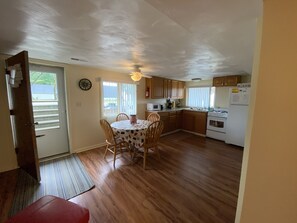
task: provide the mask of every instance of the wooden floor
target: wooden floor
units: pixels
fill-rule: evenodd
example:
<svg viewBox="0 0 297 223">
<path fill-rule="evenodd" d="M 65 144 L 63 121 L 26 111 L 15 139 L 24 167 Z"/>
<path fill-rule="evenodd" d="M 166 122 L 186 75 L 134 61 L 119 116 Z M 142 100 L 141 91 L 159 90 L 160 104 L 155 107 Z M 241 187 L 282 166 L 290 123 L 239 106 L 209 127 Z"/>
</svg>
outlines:
<svg viewBox="0 0 297 223">
<path fill-rule="evenodd" d="M 116 166 L 114 170 L 111 153 L 107 157 L 107 161 L 103 159 L 104 148 L 95 149 L 78 154 L 95 184 L 95 188 L 70 200 L 89 209 L 91 217 L 90 222 L 127 222 L 131 223 L 148 222 L 189 222 L 222 223 L 234 223 L 242 158 L 242 148 L 228 145 L 222 142 L 197 136 L 188 133 L 180 132 L 160 138 L 161 162 L 152 157 L 148 157 L 147 170 L 142 170 L 142 160 L 136 163 L 131 163 L 128 152 L 119 156 L 116 162 Z M 7 199 L 2 193 L 6 189 L 1 189 L 1 199 Z M 5 217 L 5 212 L 0 215 Z M 2 177 L 1 186 L 3 182 Z"/>
</svg>

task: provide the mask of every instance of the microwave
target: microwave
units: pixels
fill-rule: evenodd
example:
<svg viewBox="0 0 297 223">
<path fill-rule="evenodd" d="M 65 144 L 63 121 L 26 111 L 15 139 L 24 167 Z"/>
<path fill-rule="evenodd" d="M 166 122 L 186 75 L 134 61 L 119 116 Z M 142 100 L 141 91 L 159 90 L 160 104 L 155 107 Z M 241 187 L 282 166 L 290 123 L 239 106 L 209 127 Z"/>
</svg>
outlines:
<svg viewBox="0 0 297 223">
<path fill-rule="evenodd" d="M 161 105 L 160 104 L 148 103 L 147 104 L 147 110 L 151 111 L 156 110 L 161 110 Z"/>
</svg>

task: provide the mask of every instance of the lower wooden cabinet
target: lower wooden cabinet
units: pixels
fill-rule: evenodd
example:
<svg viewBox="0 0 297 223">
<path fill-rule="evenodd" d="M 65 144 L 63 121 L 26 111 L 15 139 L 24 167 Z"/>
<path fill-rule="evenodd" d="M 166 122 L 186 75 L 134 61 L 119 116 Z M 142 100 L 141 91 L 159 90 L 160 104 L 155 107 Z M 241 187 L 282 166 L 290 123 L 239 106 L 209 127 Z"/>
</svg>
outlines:
<svg viewBox="0 0 297 223">
<path fill-rule="evenodd" d="M 177 118 L 176 111 L 172 111 L 174 112 L 169 112 L 169 132 L 177 130 Z"/>
<path fill-rule="evenodd" d="M 195 116 L 195 125 L 194 132 L 204 135 L 206 135 L 207 123 L 207 112 L 196 112 L 197 114 Z"/>
<path fill-rule="evenodd" d="M 184 111 L 183 114 L 182 121 L 183 119 L 182 125 L 182 129 L 189 131 L 194 132 L 195 128 L 195 114 L 191 112 Z"/>
<path fill-rule="evenodd" d="M 182 129 L 182 121 L 183 115 L 182 117 L 183 111 L 177 111 L 176 114 L 176 128 L 178 129 Z"/>
<path fill-rule="evenodd" d="M 175 111 L 157 112 L 160 116 L 160 120 L 162 120 L 164 124 L 163 134 L 166 133 L 181 129 L 196 133 L 203 135 L 206 135 L 207 116 L 207 112 L 192 111 L 184 110 L 182 111 Z M 146 112 L 146 119 L 147 117 L 151 112 Z"/>
<path fill-rule="evenodd" d="M 170 131 L 169 128 L 170 130 L 169 123 L 169 112 L 160 112 L 158 113 L 160 116 L 160 120 L 163 121 L 164 127 L 163 132 L 161 133 L 166 133 Z"/>
</svg>

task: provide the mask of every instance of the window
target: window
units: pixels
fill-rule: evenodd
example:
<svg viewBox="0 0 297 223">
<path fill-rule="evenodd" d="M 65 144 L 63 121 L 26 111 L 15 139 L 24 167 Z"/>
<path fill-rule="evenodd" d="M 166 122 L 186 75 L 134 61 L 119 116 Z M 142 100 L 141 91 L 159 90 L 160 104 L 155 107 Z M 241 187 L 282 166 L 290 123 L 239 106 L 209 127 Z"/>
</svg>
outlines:
<svg viewBox="0 0 297 223">
<path fill-rule="evenodd" d="M 59 102 L 58 94 L 57 75 L 56 73 L 35 71 L 36 70 L 30 70 L 30 80 L 32 101 L 34 121 L 39 123 L 35 126 L 35 130 L 44 130 L 60 128 Z"/>
<path fill-rule="evenodd" d="M 131 84 L 112 82 L 108 82 L 104 81 L 102 84 L 103 100 L 103 116 L 106 117 L 115 117 L 118 113 L 123 112 L 129 115 L 132 114 L 136 114 L 136 86 L 135 84 Z"/>
<path fill-rule="evenodd" d="M 187 97 L 187 106 L 202 108 L 207 108 L 214 107 L 214 98 L 215 94 L 214 87 L 196 87 L 192 88 L 188 88 Z"/>
</svg>

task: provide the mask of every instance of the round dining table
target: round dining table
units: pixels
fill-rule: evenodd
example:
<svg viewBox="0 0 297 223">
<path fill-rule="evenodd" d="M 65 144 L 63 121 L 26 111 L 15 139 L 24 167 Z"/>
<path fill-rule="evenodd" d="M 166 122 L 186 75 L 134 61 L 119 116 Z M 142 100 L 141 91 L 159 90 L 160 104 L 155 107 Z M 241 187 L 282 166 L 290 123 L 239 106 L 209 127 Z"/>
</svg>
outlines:
<svg viewBox="0 0 297 223">
<path fill-rule="evenodd" d="M 117 121 L 112 123 L 111 126 L 117 137 L 119 137 L 130 144 L 131 145 L 135 148 L 138 148 L 142 146 L 145 140 L 145 134 L 148 127 L 152 122 L 145 120 L 137 120 L 136 124 L 132 124 L 131 125 L 130 120 L 120 120 L 122 121 Z"/>
</svg>

